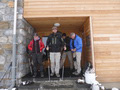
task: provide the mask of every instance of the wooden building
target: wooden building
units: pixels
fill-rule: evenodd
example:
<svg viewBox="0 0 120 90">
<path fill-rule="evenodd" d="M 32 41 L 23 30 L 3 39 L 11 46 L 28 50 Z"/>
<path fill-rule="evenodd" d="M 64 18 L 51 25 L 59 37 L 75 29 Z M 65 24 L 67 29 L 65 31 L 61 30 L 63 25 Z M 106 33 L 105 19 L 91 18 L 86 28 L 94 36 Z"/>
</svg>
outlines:
<svg viewBox="0 0 120 90">
<path fill-rule="evenodd" d="M 85 60 L 88 60 L 92 62 L 96 72 L 97 78 L 98 81 L 103 82 L 120 82 L 120 0 L 24 0 L 24 17 L 36 30 L 36 32 L 38 32 L 40 36 L 45 36 L 50 35 L 53 24 L 57 22 L 61 24 L 59 28 L 60 31 L 63 32 L 67 33 L 69 36 L 70 32 L 74 32 L 82 37 L 83 41 L 83 48 L 82 59 L 83 65 Z"/>
</svg>

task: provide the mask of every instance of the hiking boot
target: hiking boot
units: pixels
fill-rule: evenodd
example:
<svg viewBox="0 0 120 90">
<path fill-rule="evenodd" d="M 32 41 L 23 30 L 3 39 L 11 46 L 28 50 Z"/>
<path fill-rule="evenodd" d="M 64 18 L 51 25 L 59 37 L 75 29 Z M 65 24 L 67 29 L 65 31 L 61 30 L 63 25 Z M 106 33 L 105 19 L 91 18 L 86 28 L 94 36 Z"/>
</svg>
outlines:
<svg viewBox="0 0 120 90">
<path fill-rule="evenodd" d="M 41 77 L 44 77 L 44 73 L 42 71 L 40 74 Z"/>
<path fill-rule="evenodd" d="M 61 74 L 56 74 L 56 78 L 57 76 L 59 79 L 60 75 Z"/>
<path fill-rule="evenodd" d="M 71 74 L 75 74 L 74 75 L 78 72 L 76 71 Z"/>
<path fill-rule="evenodd" d="M 72 76 L 73 70 L 71 68 L 69 73 L 70 75 L 71 76 Z"/>
<path fill-rule="evenodd" d="M 50 76 L 54 76 L 54 73 L 51 73 Z"/>
<path fill-rule="evenodd" d="M 73 75 L 79 75 L 81 74 L 77 72 Z"/>
</svg>

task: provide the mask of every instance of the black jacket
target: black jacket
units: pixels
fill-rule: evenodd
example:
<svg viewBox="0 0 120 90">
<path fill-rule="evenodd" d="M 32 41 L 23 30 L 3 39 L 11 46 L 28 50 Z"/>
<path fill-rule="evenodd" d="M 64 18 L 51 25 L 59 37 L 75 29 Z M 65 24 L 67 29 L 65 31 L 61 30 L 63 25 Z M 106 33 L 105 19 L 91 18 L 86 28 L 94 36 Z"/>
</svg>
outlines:
<svg viewBox="0 0 120 90">
<path fill-rule="evenodd" d="M 64 41 L 66 45 L 66 51 L 71 51 L 70 48 L 70 37 L 67 36 L 64 40 Z"/>
<path fill-rule="evenodd" d="M 40 53 L 40 49 L 39 40 L 35 40 L 37 41 L 33 40 L 33 47 L 32 52 L 35 53 Z"/>
<path fill-rule="evenodd" d="M 65 45 L 64 41 L 63 41 L 61 33 L 57 32 L 56 34 L 53 33 L 48 36 L 47 42 L 47 46 L 51 47 L 50 48 L 50 52 L 61 52 L 61 48 Z"/>
</svg>

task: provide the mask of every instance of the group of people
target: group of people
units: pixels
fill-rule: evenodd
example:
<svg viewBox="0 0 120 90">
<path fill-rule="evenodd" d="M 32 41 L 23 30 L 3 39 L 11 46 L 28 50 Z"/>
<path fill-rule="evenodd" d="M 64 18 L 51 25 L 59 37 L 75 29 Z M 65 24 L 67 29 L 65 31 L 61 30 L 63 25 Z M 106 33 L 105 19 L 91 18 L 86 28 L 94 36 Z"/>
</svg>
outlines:
<svg viewBox="0 0 120 90">
<path fill-rule="evenodd" d="M 72 71 L 74 67 L 75 71 L 72 73 L 75 75 L 79 75 L 81 71 L 81 61 L 82 45 L 82 40 L 77 34 L 73 33 L 70 34 L 70 37 L 68 36 L 64 33 L 62 35 L 62 33 L 58 31 L 57 27 L 54 26 L 52 29 L 52 34 L 49 35 L 46 43 L 46 47 L 45 48 L 44 44 L 38 35 L 35 32 L 33 40 L 31 40 L 28 46 L 28 49 L 32 52 L 32 56 L 33 64 L 34 65 L 33 70 L 34 72 L 33 77 L 36 77 L 37 75 L 37 65 L 39 62 L 40 68 L 40 73 L 41 77 L 44 77 L 43 66 L 42 60 L 43 54 L 42 52 L 44 48 L 48 51 L 50 52 L 50 60 L 51 68 L 51 72 L 50 76 L 54 76 L 55 73 L 56 77 L 60 77 L 59 71 L 64 65 L 65 59 L 66 61 L 66 56 L 68 56 L 68 58 L 70 66 L 70 70 Z"/>
</svg>

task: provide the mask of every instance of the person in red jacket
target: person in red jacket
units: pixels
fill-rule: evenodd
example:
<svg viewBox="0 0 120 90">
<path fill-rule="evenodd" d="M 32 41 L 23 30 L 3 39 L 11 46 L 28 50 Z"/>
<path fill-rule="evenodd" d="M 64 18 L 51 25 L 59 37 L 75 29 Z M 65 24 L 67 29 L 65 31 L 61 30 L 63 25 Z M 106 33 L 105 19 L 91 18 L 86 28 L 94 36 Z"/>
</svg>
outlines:
<svg viewBox="0 0 120 90">
<path fill-rule="evenodd" d="M 28 46 L 28 49 L 32 52 L 33 66 L 33 70 L 34 72 L 33 77 L 36 77 L 37 75 L 37 65 L 39 62 L 40 66 L 40 73 L 41 77 L 44 77 L 43 71 L 43 67 L 42 60 L 43 56 L 42 51 L 44 47 L 44 44 L 40 38 L 37 34 L 36 32 L 34 35 L 34 36 L 33 40 L 31 40 Z"/>
</svg>

